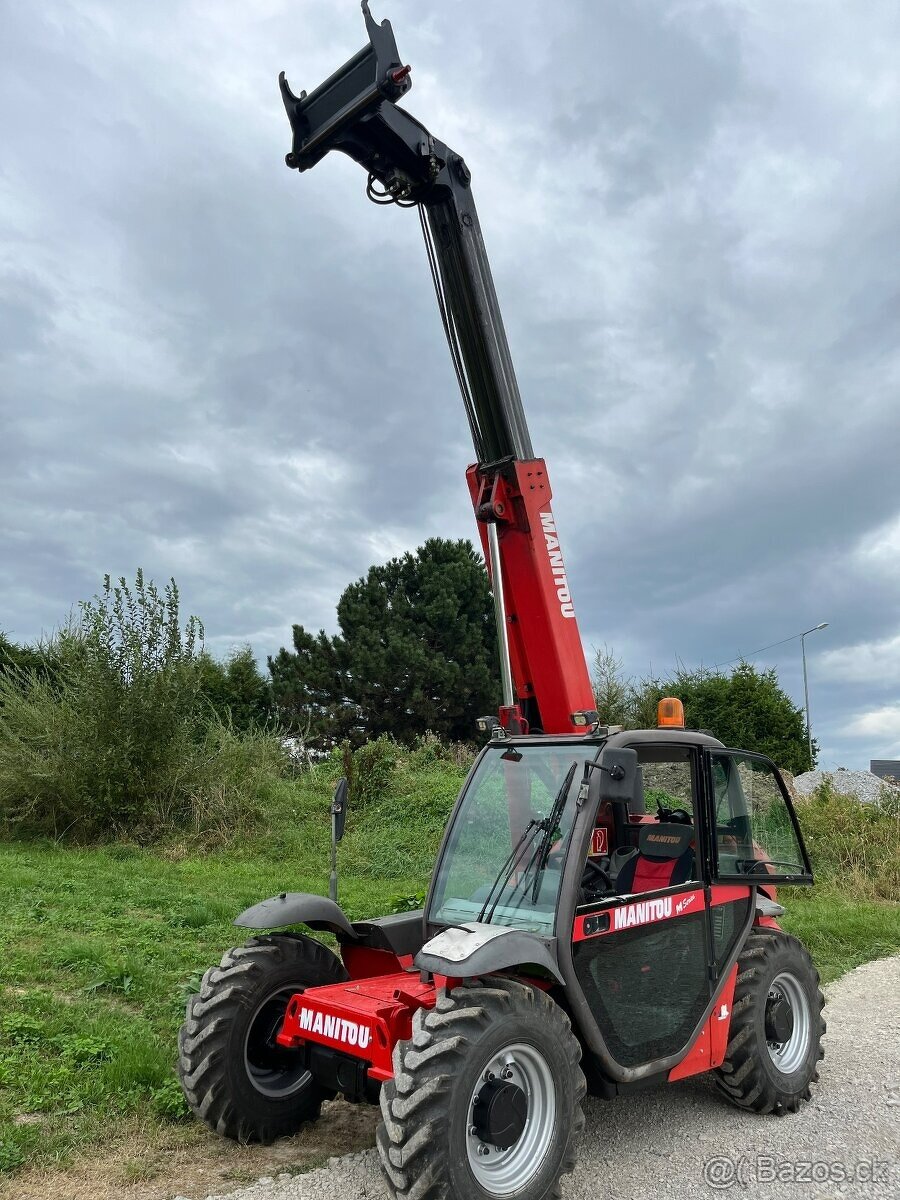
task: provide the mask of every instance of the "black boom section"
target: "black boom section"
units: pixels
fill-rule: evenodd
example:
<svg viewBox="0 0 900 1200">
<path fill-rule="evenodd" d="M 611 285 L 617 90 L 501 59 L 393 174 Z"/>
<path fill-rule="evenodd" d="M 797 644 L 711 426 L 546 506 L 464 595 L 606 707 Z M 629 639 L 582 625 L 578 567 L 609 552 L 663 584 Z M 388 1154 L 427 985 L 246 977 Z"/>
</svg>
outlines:
<svg viewBox="0 0 900 1200">
<path fill-rule="evenodd" d="M 470 174 L 463 160 L 395 102 L 411 88 L 410 68 L 401 62 L 389 21 L 377 23 L 362 0 L 369 44 L 311 93 L 293 94 L 283 73 L 279 83 L 294 139 L 286 164 L 301 171 L 311 168 L 332 149 L 344 152 L 360 164 L 369 174 L 369 195 L 378 202 L 420 207 L 426 215 L 423 222 L 440 308 L 464 400 L 479 464 L 491 463 L 504 458 L 531 459 L 534 455 L 491 272 L 470 187 Z"/>
</svg>

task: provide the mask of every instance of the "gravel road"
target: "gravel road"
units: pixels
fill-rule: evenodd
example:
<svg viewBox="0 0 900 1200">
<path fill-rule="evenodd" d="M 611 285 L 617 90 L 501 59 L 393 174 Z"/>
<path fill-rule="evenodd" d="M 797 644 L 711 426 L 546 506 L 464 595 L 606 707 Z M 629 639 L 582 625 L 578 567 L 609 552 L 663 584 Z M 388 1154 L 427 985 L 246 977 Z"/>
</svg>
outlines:
<svg viewBox="0 0 900 1200">
<path fill-rule="evenodd" d="M 829 1028 L 820 1084 L 801 1113 L 780 1118 L 744 1113 L 726 1104 L 703 1077 L 609 1103 L 588 1099 L 587 1126 L 575 1172 L 564 1181 L 565 1200 L 642 1200 L 646 1197 L 696 1198 L 749 1196 L 754 1200 L 838 1200 L 900 1198 L 900 956 L 863 965 L 828 987 L 825 1013 Z M 388 1200 L 374 1150 L 330 1160 L 328 1166 L 304 1175 L 264 1180 L 229 1196 L 228 1200 Z"/>
</svg>

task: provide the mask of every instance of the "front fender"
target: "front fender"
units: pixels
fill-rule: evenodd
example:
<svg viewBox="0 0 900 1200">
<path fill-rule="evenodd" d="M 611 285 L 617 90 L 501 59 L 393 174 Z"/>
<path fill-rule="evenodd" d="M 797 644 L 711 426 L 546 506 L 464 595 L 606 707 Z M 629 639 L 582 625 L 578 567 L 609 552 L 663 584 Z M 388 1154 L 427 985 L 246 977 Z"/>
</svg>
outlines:
<svg viewBox="0 0 900 1200">
<path fill-rule="evenodd" d="M 535 965 L 547 971 L 560 983 L 564 982 L 555 958 L 556 939 L 545 939 L 526 931 L 478 922 L 469 922 L 443 930 L 428 941 L 415 957 L 414 964 L 417 969 L 459 978 L 466 978 L 493 973 L 512 967 Z"/>
<path fill-rule="evenodd" d="M 299 893 L 282 893 L 254 905 L 242 912 L 233 922 L 235 926 L 260 930 L 277 929 L 296 924 L 304 924 L 312 929 L 324 930 L 356 940 L 357 936 L 350 922 L 339 906 L 332 900 L 315 894 Z"/>
</svg>

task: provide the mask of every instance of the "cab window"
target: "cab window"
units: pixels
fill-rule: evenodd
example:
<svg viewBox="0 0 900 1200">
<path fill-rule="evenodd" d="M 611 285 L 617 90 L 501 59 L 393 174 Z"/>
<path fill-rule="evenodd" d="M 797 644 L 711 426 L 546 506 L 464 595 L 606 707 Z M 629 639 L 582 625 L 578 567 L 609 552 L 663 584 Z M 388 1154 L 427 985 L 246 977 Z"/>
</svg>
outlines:
<svg viewBox="0 0 900 1200">
<path fill-rule="evenodd" d="M 735 752 L 715 752 L 710 755 L 716 833 L 717 877 L 723 879 L 779 880 L 796 883 L 811 882 L 809 862 L 792 812 L 782 789 L 773 764 L 758 756 Z"/>
</svg>

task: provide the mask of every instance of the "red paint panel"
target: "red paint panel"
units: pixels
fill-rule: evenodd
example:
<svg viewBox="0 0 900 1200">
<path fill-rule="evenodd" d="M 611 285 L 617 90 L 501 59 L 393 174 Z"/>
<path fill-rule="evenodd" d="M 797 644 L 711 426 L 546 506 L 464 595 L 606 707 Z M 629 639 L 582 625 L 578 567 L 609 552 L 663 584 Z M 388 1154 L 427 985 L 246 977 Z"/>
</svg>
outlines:
<svg viewBox="0 0 900 1200">
<path fill-rule="evenodd" d="M 746 899 L 750 893 L 750 887 L 745 885 L 726 885 L 716 884 L 711 887 L 711 907 Z"/>
<path fill-rule="evenodd" d="M 307 989 L 291 998 L 282 1028 L 276 1039 L 283 1046 L 295 1048 L 309 1040 L 370 1062 L 369 1075 L 381 1081 L 392 1077 L 392 1050 L 397 1042 L 411 1037 L 413 1015 L 418 1009 L 434 1007 L 437 991 L 432 983 L 423 984 L 417 974 L 402 972 L 357 982 L 350 982 Z"/>
<path fill-rule="evenodd" d="M 724 1061 L 729 1037 L 733 1000 L 739 964 L 735 963 L 718 998 L 716 1007 L 710 1017 L 711 1035 L 711 1059 L 710 1066 L 717 1067 Z"/>
<path fill-rule="evenodd" d="M 573 941 L 578 942 L 593 937 L 609 935 L 627 929 L 674 919 L 702 910 L 704 898 L 703 889 L 694 889 L 687 892 L 632 902 L 607 908 L 594 913 L 576 916 L 573 928 Z M 601 926 L 607 917 L 610 923 L 607 928 L 592 928 L 592 923 L 599 918 Z"/>
<path fill-rule="evenodd" d="M 672 1082 L 710 1069 L 710 1021 L 708 1020 L 702 1027 L 698 1035 L 684 1059 L 670 1070 L 667 1081 Z"/>
<path fill-rule="evenodd" d="M 732 1013 L 733 998 L 737 975 L 737 965 L 735 963 L 724 984 L 712 1012 L 683 1060 L 670 1071 L 668 1077 L 669 1082 L 707 1071 L 721 1065 L 726 1053 Z"/>
<path fill-rule="evenodd" d="M 357 980 L 399 973 L 412 964 L 412 956 L 398 956 L 389 951 L 347 942 L 341 945 L 340 954 L 348 973 L 352 979 Z"/>
<path fill-rule="evenodd" d="M 468 468 L 467 479 L 476 515 L 487 505 L 496 518 L 506 599 L 511 664 L 517 697 L 521 700 L 536 697 L 545 733 L 585 733 L 571 722 L 571 713 L 594 709 L 594 698 L 550 502 L 553 495 L 543 459 L 513 462 L 485 476 L 476 465 Z M 489 562 L 485 521 L 478 520 L 485 558 Z"/>
</svg>

